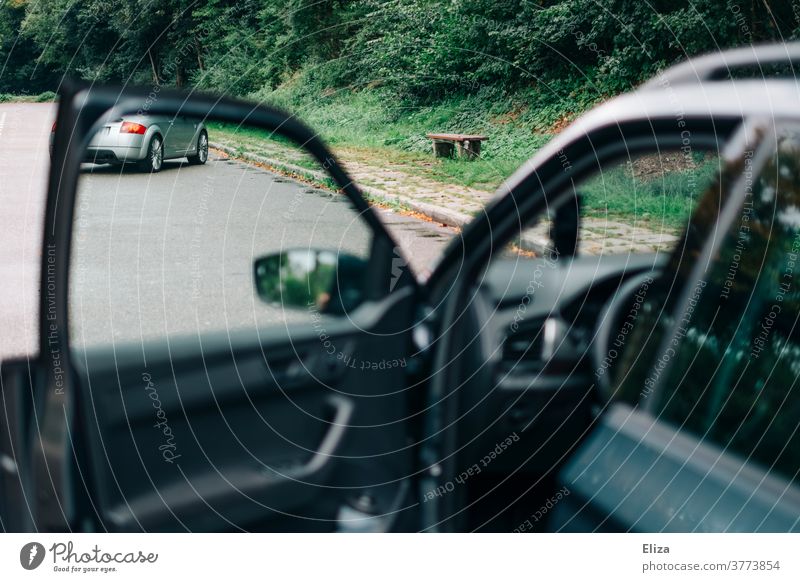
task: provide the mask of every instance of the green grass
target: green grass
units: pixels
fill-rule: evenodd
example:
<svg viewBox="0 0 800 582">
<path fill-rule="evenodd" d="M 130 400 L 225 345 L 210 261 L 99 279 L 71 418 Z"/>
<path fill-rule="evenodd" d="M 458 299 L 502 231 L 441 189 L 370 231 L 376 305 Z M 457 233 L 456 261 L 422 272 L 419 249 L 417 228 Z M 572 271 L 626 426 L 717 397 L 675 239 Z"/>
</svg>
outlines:
<svg viewBox="0 0 800 582">
<path fill-rule="evenodd" d="M 656 175 L 644 178 L 637 176 L 625 165 L 604 172 L 581 185 L 579 189 L 583 194 L 584 208 L 587 216 L 607 216 L 631 222 L 635 221 L 653 226 L 660 225 L 677 230 L 684 226 L 693 209 L 698 198 L 712 182 L 718 170 L 718 162 L 714 160 L 706 160 L 691 168 L 666 170 Z"/>
<path fill-rule="evenodd" d="M 236 149 L 238 153 L 254 154 L 284 163 L 302 167 L 311 170 L 321 171 L 320 165 L 309 155 L 285 138 L 256 128 L 244 126 L 240 127 L 236 125 L 212 121 L 207 124 L 212 142 L 220 142 Z"/>
<path fill-rule="evenodd" d="M 56 100 L 57 96 L 54 92 L 48 91 L 35 95 L 25 95 L 5 93 L 0 93 L 0 103 L 22 102 L 27 103 L 33 103 L 52 102 Z"/>
<path fill-rule="evenodd" d="M 409 107 L 374 90 L 340 91 L 324 97 L 299 95 L 293 86 L 289 86 L 255 97 L 284 108 L 295 114 L 321 136 L 335 150 L 355 148 L 362 153 L 371 152 L 375 158 L 403 164 L 408 172 L 441 182 L 494 191 L 506 178 L 550 139 L 551 135 L 540 133 L 528 122 L 512 123 L 503 112 L 493 110 L 492 102 L 479 96 L 454 98 L 434 106 Z M 482 133 L 490 138 L 483 143 L 482 158 L 477 161 L 433 158 L 431 141 L 425 135 L 432 132 Z"/>
</svg>

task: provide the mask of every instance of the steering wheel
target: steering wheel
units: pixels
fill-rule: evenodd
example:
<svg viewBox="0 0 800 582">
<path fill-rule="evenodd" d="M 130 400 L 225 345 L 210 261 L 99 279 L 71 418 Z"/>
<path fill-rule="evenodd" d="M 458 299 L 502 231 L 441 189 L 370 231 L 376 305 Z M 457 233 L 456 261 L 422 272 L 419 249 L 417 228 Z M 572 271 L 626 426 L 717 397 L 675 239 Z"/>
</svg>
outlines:
<svg viewBox="0 0 800 582">
<path fill-rule="evenodd" d="M 591 352 L 591 357 L 598 393 L 603 400 L 610 401 L 614 389 L 613 374 L 615 367 L 618 363 L 627 344 L 618 348 L 611 344 L 619 338 L 629 338 L 630 334 L 622 331 L 626 320 L 633 316 L 633 325 L 648 293 L 656 283 L 661 271 L 648 271 L 631 276 L 622 284 L 608 302 L 602 312 L 595 329 Z"/>
</svg>

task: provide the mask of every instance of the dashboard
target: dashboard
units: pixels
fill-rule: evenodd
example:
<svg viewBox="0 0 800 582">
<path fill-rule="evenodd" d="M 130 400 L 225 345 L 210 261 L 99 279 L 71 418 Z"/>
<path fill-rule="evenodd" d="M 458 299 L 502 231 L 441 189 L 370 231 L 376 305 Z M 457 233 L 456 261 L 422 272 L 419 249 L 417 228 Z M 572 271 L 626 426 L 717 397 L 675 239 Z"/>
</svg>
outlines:
<svg viewBox="0 0 800 582">
<path fill-rule="evenodd" d="M 512 447 L 490 470 L 506 471 L 521 467 L 527 472 L 542 473 L 556 468 L 579 443 L 591 424 L 598 401 L 595 372 L 591 349 L 607 307 L 631 279 L 661 270 L 668 258 L 668 253 L 624 255 L 583 256 L 557 261 L 525 257 L 505 258 L 495 261 L 485 273 L 473 293 L 467 310 L 471 318 L 470 326 L 460 358 L 461 377 L 457 388 L 459 441 L 470 443 L 462 451 L 460 465 L 467 466 L 484 451 L 511 435 L 523 436 L 519 446 Z"/>
</svg>

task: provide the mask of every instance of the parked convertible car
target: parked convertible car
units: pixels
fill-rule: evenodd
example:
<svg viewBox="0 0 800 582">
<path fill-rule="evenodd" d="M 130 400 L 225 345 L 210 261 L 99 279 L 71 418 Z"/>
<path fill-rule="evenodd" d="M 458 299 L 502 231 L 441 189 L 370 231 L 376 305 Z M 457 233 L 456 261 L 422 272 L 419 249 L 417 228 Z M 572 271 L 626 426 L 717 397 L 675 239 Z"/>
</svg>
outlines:
<svg viewBox="0 0 800 582">
<path fill-rule="evenodd" d="M 165 116 L 142 114 L 135 114 L 122 117 L 104 124 L 93 136 L 85 151 L 84 162 L 98 164 L 115 164 L 134 163 L 144 170 L 154 172 L 160 171 L 164 160 L 186 158 L 190 164 L 204 165 L 208 158 L 208 132 L 202 122 L 181 115 L 173 116 Z M 51 134 L 51 155 L 53 144 L 54 130 Z"/>
<path fill-rule="evenodd" d="M 0 525 L 10 531 L 492 531 L 789 532 L 800 528 L 800 88 L 788 72 L 800 65 L 800 44 L 745 48 L 704 57 L 666 70 L 651 83 L 597 107 L 553 139 L 501 186 L 495 199 L 454 237 L 427 279 L 412 271 L 388 226 L 315 133 L 282 110 L 240 101 L 161 91 L 153 115 L 211 120 L 247 130 L 248 139 L 281 138 L 266 154 L 277 155 L 291 142 L 305 153 L 287 159 L 294 176 L 313 160 L 329 174 L 330 190 L 312 202 L 282 174 L 251 165 L 231 179 L 171 184 L 163 196 L 113 196 L 113 176 L 97 176 L 85 197 L 114 219 L 81 218 L 78 185 L 90 132 L 106 117 L 141 109 L 148 90 L 65 87 L 60 100 L 42 251 L 38 357 L 2 362 L 0 433 Z M 605 239 L 586 228 L 586 200 L 602 209 L 607 189 L 626 192 L 633 208 L 643 195 L 688 211 L 667 244 L 649 239 L 620 254 L 604 252 Z M 211 310 L 190 310 L 204 293 L 247 304 L 250 327 L 216 332 L 203 328 Z M 73 329 L 81 306 L 114 335 L 134 327 L 136 342 L 85 346 Z M 160 327 L 182 308 L 194 333 L 157 338 L 142 331 L 147 297 Z M 77 255 L 75 274 L 96 300 L 86 300 L 70 286 L 70 261 Z M 361 256 L 348 255 L 357 227 L 366 232 Z M 536 239 L 531 228 L 548 219 L 552 225 L 548 240 Z M 100 300 L 118 303 L 113 329 Z M 329 249 L 313 242 L 321 230 L 336 239 Z M 236 247 L 260 254 L 233 265 Z M 282 247 L 268 252 L 261 243 L 276 232 Z M 175 150 L 190 153 L 199 125 Z M 189 243 L 176 236 L 165 224 L 192 232 Z M 635 237 L 637 225 L 611 225 Z M 665 218 L 641 216 L 654 230 Z M 137 269 L 133 284 L 118 282 Z M 353 219 L 333 220 L 351 210 Z"/>
</svg>

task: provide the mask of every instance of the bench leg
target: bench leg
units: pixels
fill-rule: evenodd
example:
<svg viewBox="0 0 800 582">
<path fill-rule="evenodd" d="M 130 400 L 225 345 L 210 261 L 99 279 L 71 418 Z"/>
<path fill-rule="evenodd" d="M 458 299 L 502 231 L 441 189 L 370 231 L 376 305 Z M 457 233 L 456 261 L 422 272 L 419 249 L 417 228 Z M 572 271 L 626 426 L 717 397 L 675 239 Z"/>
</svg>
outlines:
<svg viewBox="0 0 800 582">
<path fill-rule="evenodd" d="M 434 140 L 433 145 L 434 157 L 443 157 L 452 158 L 454 154 L 454 144 L 451 142 Z"/>
<path fill-rule="evenodd" d="M 473 141 L 466 140 L 459 144 L 459 155 L 465 159 L 471 160 L 480 157 L 481 145 L 481 140 Z"/>
</svg>

